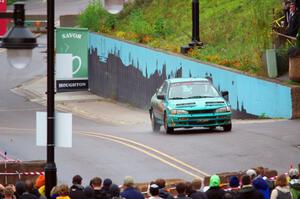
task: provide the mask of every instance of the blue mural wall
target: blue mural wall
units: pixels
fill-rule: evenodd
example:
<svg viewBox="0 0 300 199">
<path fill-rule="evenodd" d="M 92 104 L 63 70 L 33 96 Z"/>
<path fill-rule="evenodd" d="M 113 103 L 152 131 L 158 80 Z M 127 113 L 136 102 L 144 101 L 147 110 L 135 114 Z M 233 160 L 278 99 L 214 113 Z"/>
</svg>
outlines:
<svg viewBox="0 0 300 199">
<path fill-rule="evenodd" d="M 224 69 L 216 66 L 167 53 L 147 48 L 111 38 L 93 33 L 90 33 L 89 49 L 90 75 L 95 76 L 90 84 L 91 91 L 103 96 L 111 96 L 114 92 L 115 98 L 129 103 L 133 100 L 140 99 L 135 103 L 141 107 L 150 101 L 150 97 L 165 78 L 178 77 L 203 77 L 207 76 L 211 77 L 215 86 L 220 90 L 226 90 L 230 92 L 229 100 L 234 110 L 258 116 L 263 116 L 281 118 L 292 118 L 292 103 L 291 88 L 283 85 L 249 76 L 236 72 Z M 129 83 L 137 89 L 146 90 L 147 95 L 139 99 L 139 92 L 133 93 L 135 91 L 130 88 L 125 92 L 132 92 L 128 95 L 135 95 L 130 99 L 124 95 L 127 93 L 120 91 L 126 89 L 128 85 L 123 85 L 131 81 L 133 71 L 138 76 L 135 81 L 141 81 L 140 85 L 136 87 L 137 82 Z M 104 85 L 106 81 L 117 82 L 110 90 L 104 89 Z M 117 78 L 124 78 L 124 73 L 127 79 L 122 81 Z M 98 68 L 102 68 L 102 73 Z M 111 92 L 106 94 L 102 92 Z M 117 77 L 109 77 L 113 75 Z M 155 76 L 158 81 L 155 81 Z"/>
</svg>

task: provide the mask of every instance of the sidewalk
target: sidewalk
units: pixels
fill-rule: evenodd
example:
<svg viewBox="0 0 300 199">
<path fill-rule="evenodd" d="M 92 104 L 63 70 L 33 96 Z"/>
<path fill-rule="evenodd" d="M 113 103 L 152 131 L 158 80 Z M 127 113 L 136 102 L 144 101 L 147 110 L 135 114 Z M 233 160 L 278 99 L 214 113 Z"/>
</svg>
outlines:
<svg viewBox="0 0 300 199">
<path fill-rule="evenodd" d="M 57 93 L 55 96 L 56 106 L 56 110 L 73 113 L 75 115 L 97 122 L 105 122 L 110 123 L 116 125 L 131 125 L 145 123 L 150 123 L 148 112 L 146 110 L 138 109 L 129 105 L 119 103 L 115 101 L 94 95 L 87 91 L 78 91 L 80 92 L 75 92 Z M 12 92 L 23 96 L 33 102 L 46 106 L 47 102 L 46 97 L 46 77 L 39 76 L 34 79 L 24 83 L 18 87 L 12 89 Z"/>
<path fill-rule="evenodd" d="M 150 129 L 150 122 L 149 115 L 147 110 L 139 109 L 129 105 L 129 104 L 120 103 L 110 99 L 101 97 L 93 94 L 87 91 L 79 91 L 75 92 L 56 93 L 55 97 L 56 105 L 55 109 L 64 112 L 69 112 L 77 116 L 90 120 L 97 122 L 106 123 L 114 125 L 125 125 L 148 124 Z M 46 106 L 47 105 L 47 101 L 45 93 L 46 91 L 46 77 L 42 76 L 35 77 L 35 79 L 25 82 L 21 85 L 11 90 L 17 94 L 23 96 L 33 102 Z M 260 123 L 273 122 L 285 120 L 286 119 L 232 119 L 233 124 Z"/>
</svg>

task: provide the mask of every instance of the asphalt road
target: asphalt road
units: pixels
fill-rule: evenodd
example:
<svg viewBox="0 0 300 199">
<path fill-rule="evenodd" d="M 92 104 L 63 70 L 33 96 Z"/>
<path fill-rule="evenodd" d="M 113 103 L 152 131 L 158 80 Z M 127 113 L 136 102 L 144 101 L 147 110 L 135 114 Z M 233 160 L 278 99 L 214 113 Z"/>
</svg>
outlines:
<svg viewBox="0 0 300 199">
<path fill-rule="evenodd" d="M 162 131 L 158 133 L 152 133 L 149 122 L 133 126 L 127 126 L 104 123 L 97 123 L 80 118 L 74 117 L 73 125 L 74 131 L 72 148 L 56 148 L 56 162 L 58 170 L 58 181 L 71 184 L 72 175 L 81 174 L 86 185 L 93 176 L 111 177 L 115 183 L 121 183 L 124 176 L 131 175 L 139 182 L 149 181 L 159 177 L 168 178 L 180 178 L 188 180 L 208 174 L 212 174 L 220 172 L 245 170 L 251 167 L 262 166 L 276 169 L 280 172 L 286 172 L 290 165 L 300 163 L 299 149 L 300 141 L 300 120 L 274 121 L 238 121 L 234 123 L 232 132 L 228 133 L 218 132 L 210 132 L 205 130 L 189 131 L 181 131 L 174 135 L 167 135 Z M 19 71 L 8 66 L 6 58 L 6 52 L 0 52 L 1 71 L 0 76 L 0 151 L 7 151 L 9 157 L 16 159 L 27 160 L 46 159 L 46 148 L 35 146 L 35 112 L 45 110 L 43 106 L 30 102 L 24 98 L 14 94 L 10 90 L 20 84 L 46 72 L 46 61 L 43 47 L 34 50 L 33 62 L 29 68 Z M 32 13 L 36 11 L 33 4 Z M 62 1 L 70 3 L 74 1 Z M 77 5 L 72 9 L 77 9 Z M 145 121 L 149 120 L 148 116 Z"/>
</svg>

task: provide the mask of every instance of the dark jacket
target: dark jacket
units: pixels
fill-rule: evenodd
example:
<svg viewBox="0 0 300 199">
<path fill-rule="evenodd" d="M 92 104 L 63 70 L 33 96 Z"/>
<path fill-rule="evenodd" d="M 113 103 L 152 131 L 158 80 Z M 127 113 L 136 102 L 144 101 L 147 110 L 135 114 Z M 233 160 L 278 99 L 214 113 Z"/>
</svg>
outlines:
<svg viewBox="0 0 300 199">
<path fill-rule="evenodd" d="M 286 31 L 286 34 L 289 36 L 295 37 L 297 35 L 300 25 L 300 12 L 298 11 L 296 11 L 292 17 L 291 15 L 288 23 L 288 27 Z"/>
<path fill-rule="evenodd" d="M 101 190 L 94 190 L 94 198 L 97 199 L 108 199 L 111 197 L 108 195 L 107 194 L 105 191 Z"/>
<path fill-rule="evenodd" d="M 247 185 L 249 186 L 245 186 L 240 189 L 238 193 L 238 197 L 236 198 L 241 199 L 264 199 L 264 198 L 263 194 L 254 188 L 250 185 L 251 186 Z"/>
<path fill-rule="evenodd" d="M 131 187 L 127 188 L 121 193 L 121 196 L 127 199 L 144 199 L 144 195 L 143 197 L 142 193 Z"/>
<path fill-rule="evenodd" d="M 205 193 L 208 199 L 223 199 L 224 195 L 225 195 L 225 191 L 219 187 L 210 187 Z"/>
<path fill-rule="evenodd" d="M 188 197 L 184 194 L 179 194 L 178 196 L 177 194 L 177 199 L 192 199 Z"/>
<path fill-rule="evenodd" d="M 24 192 L 20 197 L 20 199 L 38 199 L 38 197 L 33 194 L 32 194 L 28 192 Z"/>
<path fill-rule="evenodd" d="M 270 191 L 267 183 L 262 177 L 258 177 L 254 179 L 252 183 L 253 187 L 259 191 L 264 195 L 264 199 L 269 199 L 270 197 Z"/>
<path fill-rule="evenodd" d="M 173 199 L 174 198 L 171 193 L 170 193 L 163 189 L 160 189 L 159 192 L 159 197 L 163 198 L 164 199 Z"/>
<path fill-rule="evenodd" d="M 84 194 L 84 199 L 94 199 L 94 191 L 92 187 L 90 186 L 86 186 L 88 187 L 84 188 L 84 192 L 83 190 Z"/>
<path fill-rule="evenodd" d="M 207 197 L 205 193 L 198 191 L 193 191 L 190 195 L 189 197 L 193 199 L 207 199 Z"/>
<path fill-rule="evenodd" d="M 73 199 L 80 199 L 84 198 L 84 187 L 78 184 L 73 184 L 70 188 L 70 198 Z"/>
</svg>

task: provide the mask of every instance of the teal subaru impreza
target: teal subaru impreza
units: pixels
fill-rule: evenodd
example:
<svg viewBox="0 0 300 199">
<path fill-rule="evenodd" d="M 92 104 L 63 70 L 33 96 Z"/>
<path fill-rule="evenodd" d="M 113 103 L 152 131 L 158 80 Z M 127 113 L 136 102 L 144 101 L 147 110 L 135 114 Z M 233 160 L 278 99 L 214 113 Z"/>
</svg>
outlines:
<svg viewBox="0 0 300 199">
<path fill-rule="evenodd" d="M 210 80 L 203 78 L 175 78 L 166 80 L 153 96 L 151 99 L 150 109 L 149 110 L 153 131 L 159 131 L 162 124 L 167 134 L 173 133 L 175 128 L 181 128 L 204 127 L 211 129 L 214 129 L 219 126 L 223 127 L 223 131 L 231 131 L 232 128 L 231 119 L 232 112 L 228 100 L 228 92 L 224 91 L 220 93 L 215 89 Z"/>
</svg>

